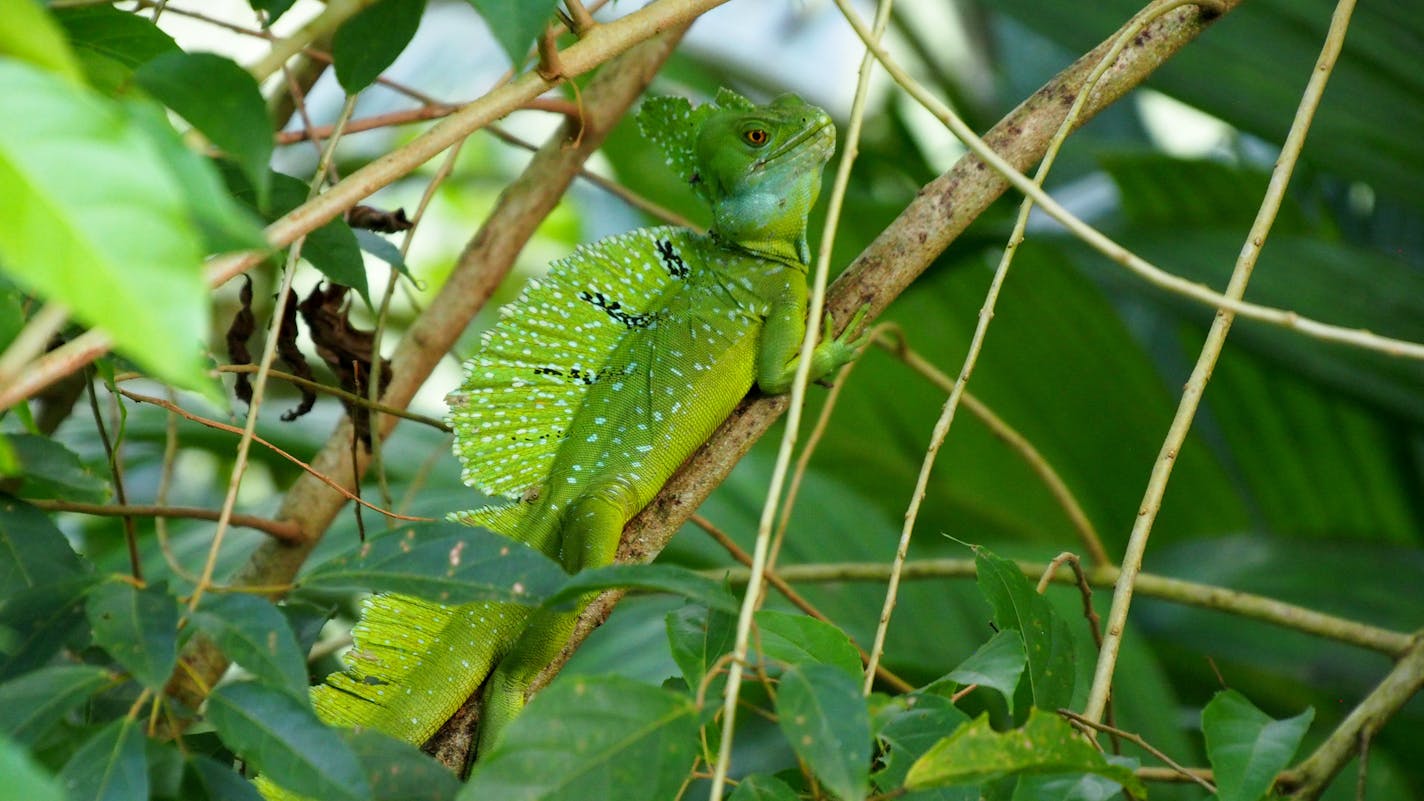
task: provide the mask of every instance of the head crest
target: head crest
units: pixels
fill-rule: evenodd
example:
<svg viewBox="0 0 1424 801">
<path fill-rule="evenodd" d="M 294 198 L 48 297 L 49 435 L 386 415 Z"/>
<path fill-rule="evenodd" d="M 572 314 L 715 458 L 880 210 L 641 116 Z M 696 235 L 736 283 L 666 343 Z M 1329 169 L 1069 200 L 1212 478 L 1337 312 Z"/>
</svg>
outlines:
<svg viewBox="0 0 1424 801">
<path fill-rule="evenodd" d="M 637 121 L 640 132 L 663 152 L 667 163 L 681 179 L 691 184 L 699 195 L 703 194 L 699 181 L 696 153 L 696 139 L 703 122 L 716 111 L 726 109 L 752 110 L 756 106 L 748 99 L 726 88 L 720 88 L 714 101 L 694 108 L 686 98 L 673 96 L 655 96 L 646 98 L 637 115 Z"/>
</svg>

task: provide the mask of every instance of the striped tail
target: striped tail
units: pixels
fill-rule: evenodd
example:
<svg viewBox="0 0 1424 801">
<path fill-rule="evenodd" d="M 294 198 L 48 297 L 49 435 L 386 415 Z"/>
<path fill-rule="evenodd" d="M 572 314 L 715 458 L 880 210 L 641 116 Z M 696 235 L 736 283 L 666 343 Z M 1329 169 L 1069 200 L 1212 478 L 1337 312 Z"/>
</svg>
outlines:
<svg viewBox="0 0 1424 801">
<path fill-rule="evenodd" d="M 507 602 L 479 602 L 457 606 L 446 606 L 405 595 L 383 594 L 365 600 L 360 618 L 352 632 L 354 646 L 345 658 L 346 670 L 328 675 L 324 683 L 311 687 L 311 701 L 319 718 L 332 725 L 373 729 L 419 746 L 428 740 L 480 686 L 524 629 L 532 608 Z M 451 520 L 487 528 L 515 539 L 551 537 L 557 521 L 543 523 L 535 505 L 515 504 L 452 514 Z M 305 801 L 259 776 L 256 785 L 267 801 Z"/>
</svg>

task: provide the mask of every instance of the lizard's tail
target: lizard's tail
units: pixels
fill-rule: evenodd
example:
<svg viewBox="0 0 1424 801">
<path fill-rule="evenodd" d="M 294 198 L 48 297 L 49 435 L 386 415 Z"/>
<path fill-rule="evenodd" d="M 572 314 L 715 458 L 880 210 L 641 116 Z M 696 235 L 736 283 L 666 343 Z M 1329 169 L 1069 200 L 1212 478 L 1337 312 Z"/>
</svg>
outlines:
<svg viewBox="0 0 1424 801">
<path fill-rule="evenodd" d="M 431 737 L 477 689 L 523 630 L 532 609 L 521 605 L 503 602 L 480 602 L 457 606 L 447 606 L 400 594 L 383 594 L 365 600 L 360 619 L 352 631 L 353 647 L 345 658 L 346 670 L 328 675 L 324 683 L 311 687 L 312 706 L 323 721 L 336 726 L 371 728 L 419 746 Z M 544 530 L 558 523 L 544 520 L 535 504 L 513 504 L 453 514 L 451 520 L 484 527 L 518 540 L 548 536 Z M 260 777 L 256 786 L 268 801 L 306 801 Z"/>
</svg>

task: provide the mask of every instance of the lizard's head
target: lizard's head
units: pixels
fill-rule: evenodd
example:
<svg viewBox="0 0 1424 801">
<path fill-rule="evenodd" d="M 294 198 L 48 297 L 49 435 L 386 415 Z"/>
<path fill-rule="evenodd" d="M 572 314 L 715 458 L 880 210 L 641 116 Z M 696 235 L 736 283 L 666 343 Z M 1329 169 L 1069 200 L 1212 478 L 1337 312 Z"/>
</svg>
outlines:
<svg viewBox="0 0 1424 801">
<path fill-rule="evenodd" d="M 715 235 L 749 250 L 784 260 L 789 259 L 804 264 L 810 260 L 806 240 L 807 217 L 819 194 L 822 170 L 835 149 L 835 128 L 826 112 L 789 93 L 766 105 L 718 109 L 703 121 L 696 135 L 696 181 L 702 184 L 698 189 L 712 202 Z"/>
</svg>

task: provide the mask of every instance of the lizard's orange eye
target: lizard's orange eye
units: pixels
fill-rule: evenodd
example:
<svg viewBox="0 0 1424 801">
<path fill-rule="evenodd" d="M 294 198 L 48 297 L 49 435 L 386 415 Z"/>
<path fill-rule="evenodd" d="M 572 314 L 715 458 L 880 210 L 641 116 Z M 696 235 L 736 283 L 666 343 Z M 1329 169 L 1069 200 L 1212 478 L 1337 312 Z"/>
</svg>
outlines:
<svg viewBox="0 0 1424 801">
<path fill-rule="evenodd" d="M 756 128 L 745 131 L 742 135 L 743 140 L 753 146 L 760 147 L 766 144 L 769 140 L 769 135 L 767 131 L 763 129 Z"/>
</svg>

